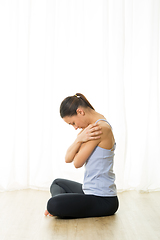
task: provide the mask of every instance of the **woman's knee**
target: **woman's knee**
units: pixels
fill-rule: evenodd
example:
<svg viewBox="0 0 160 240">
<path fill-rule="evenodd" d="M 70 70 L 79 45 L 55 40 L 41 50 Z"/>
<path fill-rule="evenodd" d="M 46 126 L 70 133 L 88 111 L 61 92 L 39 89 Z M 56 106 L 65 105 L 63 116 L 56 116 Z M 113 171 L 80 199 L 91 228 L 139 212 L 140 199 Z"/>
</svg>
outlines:
<svg viewBox="0 0 160 240">
<path fill-rule="evenodd" d="M 58 182 L 62 179 L 56 178 L 58 179 L 55 179 L 52 183 L 50 187 L 50 192 L 52 192 L 52 189 L 54 185 L 58 185 Z"/>
<path fill-rule="evenodd" d="M 61 210 L 60 200 L 59 202 L 57 197 L 53 197 L 51 198 L 50 198 L 47 204 L 47 209 L 50 214 L 54 216 L 60 216 Z"/>
<path fill-rule="evenodd" d="M 56 203 L 54 200 L 54 198 L 50 198 L 48 201 L 47 205 L 47 209 L 50 214 L 55 215 Z"/>
</svg>

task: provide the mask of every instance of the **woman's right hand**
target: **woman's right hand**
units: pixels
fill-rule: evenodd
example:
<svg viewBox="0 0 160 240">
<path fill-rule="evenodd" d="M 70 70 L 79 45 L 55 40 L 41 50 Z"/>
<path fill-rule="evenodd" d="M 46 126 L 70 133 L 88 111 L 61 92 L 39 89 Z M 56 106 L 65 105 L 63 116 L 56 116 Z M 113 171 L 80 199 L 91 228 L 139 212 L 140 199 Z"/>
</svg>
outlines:
<svg viewBox="0 0 160 240">
<path fill-rule="evenodd" d="M 99 139 L 101 137 L 100 135 L 102 134 L 101 127 L 97 124 L 90 124 L 89 126 L 84 129 L 78 134 L 76 139 L 73 144 L 69 147 L 66 153 L 65 160 L 66 163 L 71 163 L 73 161 L 81 146 L 81 144 L 82 144 L 91 140 Z"/>
<path fill-rule="evenodd" d="M 81 131 L 77 136 L 77 141 L 82 143 L 92 140 L 98 139 L 102 136 L 99 136 L 102 134 L 101 127 L 96 123 L 92 124 L 91 124 Z"/>
</svg>

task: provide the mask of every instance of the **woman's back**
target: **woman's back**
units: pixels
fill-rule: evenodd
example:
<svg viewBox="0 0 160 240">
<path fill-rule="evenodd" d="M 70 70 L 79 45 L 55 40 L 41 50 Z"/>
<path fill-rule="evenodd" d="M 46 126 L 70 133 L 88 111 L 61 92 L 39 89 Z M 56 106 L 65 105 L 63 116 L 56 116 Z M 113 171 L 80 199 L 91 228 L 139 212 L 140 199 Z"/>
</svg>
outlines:
<svg viewBox="0 0 160 240">
<path fill-rule="evenodd" d="M 99 144 L 98 145 L 99 147 L 107 149 L 111 149 L 114 145 L 115 141 L 114 136 L 112 130 L 112 128 L 108 121 L 105 119 L 100 119 L 96 121 L 102 129 L 103 134 L 101 136 L 101 140 Z"/>
<path fill-rule="evenodd" d="M 113 173 L 113 169 L 114 151 L 116 147 L 116 143 L 113 144 L 110 149 L 107 149 L 100 146 L 104 146 L 105 147 L 110 145 L 114 139 L 110 136 L 111 139 L 107 140 L 102 140 L 100 143 L 94 150 L 90 156 L 87 160 L 85 166 L 85 170 L 83 186 L 83 190 L 85 194 L 90 194 L 100 196 L 116 196 L 117 194 L 115 182 L 115 174 Z M 108 123 L 107 121 L 103 119 L 103 120 L 104 121 Z M 97 122 L 102 120 L 102 119 L 101 119 L 97 121 Z"/>
</svg>

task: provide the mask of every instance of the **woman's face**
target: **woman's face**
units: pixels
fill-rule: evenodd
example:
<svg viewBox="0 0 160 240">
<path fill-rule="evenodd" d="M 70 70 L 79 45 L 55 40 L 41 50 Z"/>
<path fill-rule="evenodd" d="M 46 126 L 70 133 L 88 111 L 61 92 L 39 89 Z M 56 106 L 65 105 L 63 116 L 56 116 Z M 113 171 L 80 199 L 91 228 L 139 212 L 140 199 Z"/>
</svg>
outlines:
<svg viewBox="0 0 160 240">
<path fill-rule="evenodd" d="M 88 125 L 86 121 L 85 115 L 84 112 L 77 112 L 77 115 L 71 116 L 67 116 L 63 118 L 64 121 L 70 125 L 72 125 L 75 129 L 75 130 L 79 129 L 83 129 L 87 127 Z"/>
</svg>

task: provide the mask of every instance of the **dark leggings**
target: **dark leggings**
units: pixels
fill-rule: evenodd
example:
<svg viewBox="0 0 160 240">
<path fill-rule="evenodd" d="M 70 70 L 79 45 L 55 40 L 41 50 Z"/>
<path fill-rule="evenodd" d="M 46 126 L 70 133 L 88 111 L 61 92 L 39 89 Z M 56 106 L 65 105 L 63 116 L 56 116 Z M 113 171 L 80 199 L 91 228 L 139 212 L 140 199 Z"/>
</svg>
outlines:
<svg viewBox="0 0 160 240">
<path fill-rule="evenodd" d="M 47 205 L 47 209 L 49 213 L 55 216 L 57 216 L 61 218 L 78 218 L 93 217 L 97 217 L 113 215 L 117 210 L 119 205 L 117 196 L 109 197 L 103 197 L 92 195 L 85 195 L 82 189 L 82 184 L 68 180 L 62 179 L 55 179 L 50 188 L 52 198 L 50 198 Z"/>
</svg>

